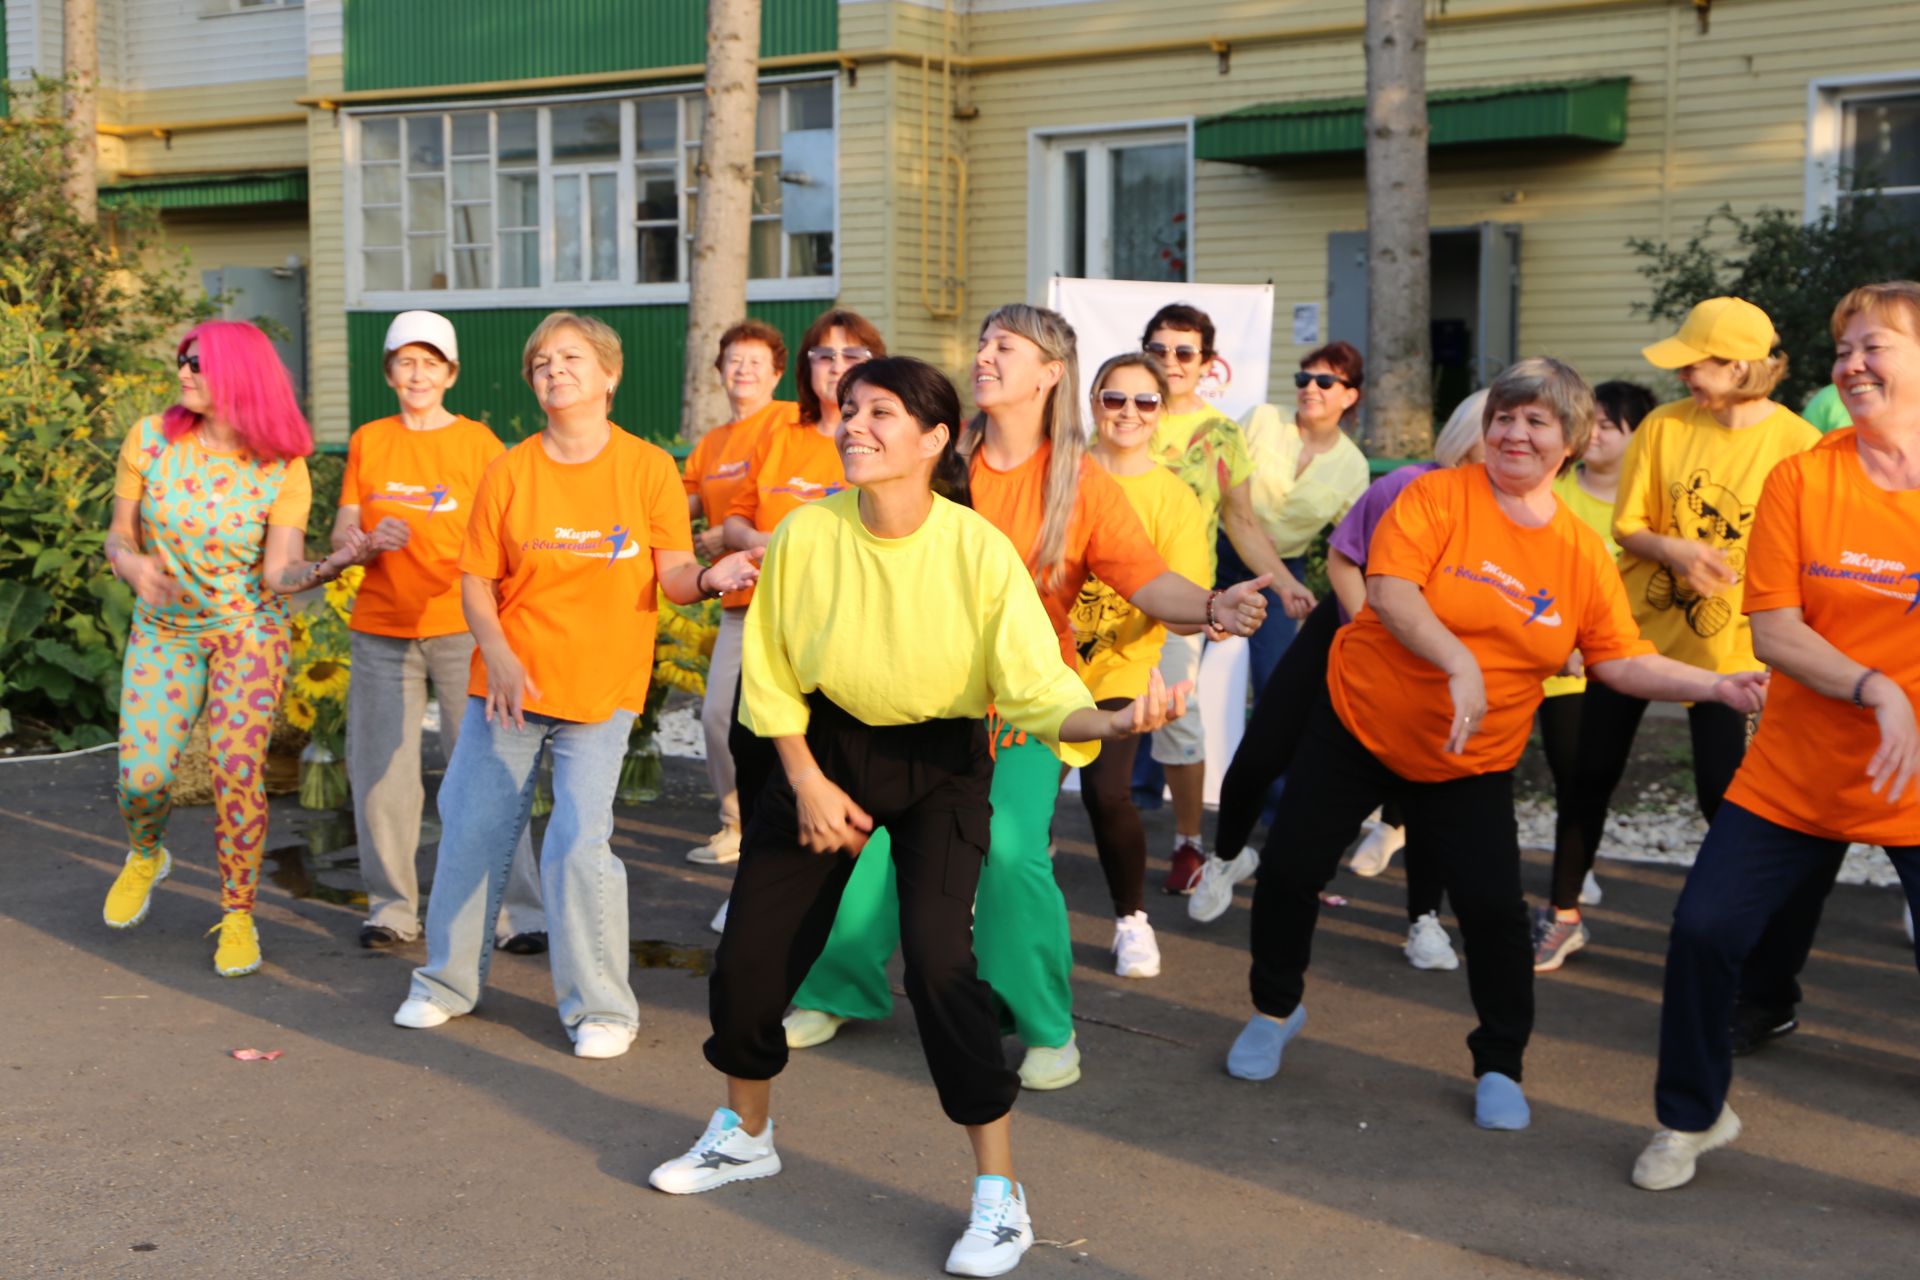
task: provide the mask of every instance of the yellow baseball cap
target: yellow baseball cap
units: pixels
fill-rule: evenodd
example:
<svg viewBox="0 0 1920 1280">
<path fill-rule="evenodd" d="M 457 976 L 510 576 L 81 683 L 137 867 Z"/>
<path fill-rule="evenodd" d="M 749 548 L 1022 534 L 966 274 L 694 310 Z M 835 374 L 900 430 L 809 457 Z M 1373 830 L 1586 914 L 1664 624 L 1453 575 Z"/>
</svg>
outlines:
<svg viewBox="0 0 1920 1280">
<path fill-rule="evenodd" d="M 1778 342 L 1776 332 L 1768 316 L 1758 307 L 1738 297 L 1715 297 L 1703 301 L 1693 307 L 1676 335 L 1642 349 L 1644 358 L 1658 369 L 1678 369 L 1709 358 L 1751 361 L 1767 359 Z"/>
</svg>

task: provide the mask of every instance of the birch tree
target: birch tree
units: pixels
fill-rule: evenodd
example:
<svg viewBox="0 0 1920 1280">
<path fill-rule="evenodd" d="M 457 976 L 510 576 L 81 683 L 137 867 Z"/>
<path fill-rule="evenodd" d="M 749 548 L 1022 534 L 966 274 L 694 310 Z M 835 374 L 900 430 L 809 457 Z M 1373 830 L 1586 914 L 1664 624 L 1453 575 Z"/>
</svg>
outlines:
<svg viewBox="0 0 1920 1280">
<path fill-rule="evenodd" d="M 70 136 L 66 148 L 65 194 L 71 208 L 85 223 L 97 222 L 96 144 L 98 61 L 96 0 L 64 0 L 64 76 L 67 83 L 64 116 Z"/>
<path fill-rule="evenodd" d="M 1366 122 L 1368 355 L 1366 365 L 1365 440 L 1374 456 L 1403 457 L 1425 455 L 1432 443 L 1431 297 L 1428 174 L 1429 128 L 1425 96 L 1426 29 L 1422 0 L 1367 0 L 1365 41 L 1367 86 Z"/>
</svg>

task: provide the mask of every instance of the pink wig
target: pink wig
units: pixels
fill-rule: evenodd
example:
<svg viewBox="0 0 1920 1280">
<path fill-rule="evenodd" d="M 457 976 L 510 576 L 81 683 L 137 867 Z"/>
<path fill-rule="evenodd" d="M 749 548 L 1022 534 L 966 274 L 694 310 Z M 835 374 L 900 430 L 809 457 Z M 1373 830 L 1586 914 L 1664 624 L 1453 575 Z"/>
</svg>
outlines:
<svg viewBox="0 0 1920 1280">
<path fill-rule="evenodd" d="M 306 456 L 312 452 L 312 436 L 284 367 L 266 334 L 252 324 L 234 321 L 208 321 L 197 326 L 180 339 L 176 358 L 197 340 L 201 371 L 199 376 L 211 399 L 213 417 L 233 426 L 250 452 L 269 461 Z M 163 434 L 170 443 L 202 422 L 201 416 L 176 403 L 163 413 Z"/>
</svg>

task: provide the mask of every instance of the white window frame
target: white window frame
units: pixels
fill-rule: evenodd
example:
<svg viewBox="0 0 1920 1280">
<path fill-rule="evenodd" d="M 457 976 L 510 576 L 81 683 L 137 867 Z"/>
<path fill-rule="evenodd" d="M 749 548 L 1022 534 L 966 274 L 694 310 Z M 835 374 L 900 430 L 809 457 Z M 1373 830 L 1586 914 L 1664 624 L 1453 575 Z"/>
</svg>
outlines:
<svg viewBox="0 0 1920 1280">
<path fill-rule="evenodd" d="M 1193 154 L 1193 116 L 1068 126 L 1041 126 L 1028 130 L 1029 172 L 1028 195 L 1028 294 L 1036 303 L 1045 302 L 1049 279 L 1065 264 L 1065 233 L 1059 215 L 1063 202 L 1064 142 L 1108 143 L 1108 149 L 1088 151 L 1087 190 L 1106 190 L 1107 162 L 1111 145 L 1181 144 L 1187 159 L 1185 280 L 1194 280 L 1198 224 L 1195 196 L 1196 164 Z M 1097 242 L 1093 231 L 1106 228 L 1107 214 L 1104 198 L 1098 211 L 1089 208 L 1089 247 Z"/>
<path fill-rule="evenodd" d="M 697 82 L 604 92 L 506 99 L 496 98 L 344 109 L 350 125 L 342 133 L 343 194 L 347 305 L 352 310 L 402 310 L 425 306 L 444 311 L 568 305 L 653 305 L 687 302 L 687 240 L 693 232 L 686 218 L 686 183 L 676 176 L 683 231 L 679 282 L 636 284 L 638 264 L 636 121 L 632 103 L 640 98 L 697 94 L 702 86 Z M 366 288 L 362 250 L 361 123 L 364 119 L 481 110 L 498 112 L 613 100 L 621 104 L 621 159 L 584 166 L 587 170 L 616 172 L 618 185 L 616 226 L 621 276 L 617 282 L 562 283 L 554 281 L 553 177 L 559 171 L 574 172 L 583 166 L 553 165 L 549 114 L 537 113 L 541 286 L 530 288 L 383 290 Z M 749 302 L 838 298 L 845 247 L 841 226 L 844 188 L 837 192 L 833 230 L 833 270 L 828 275 L 748 280 Z M 838 76 L 800 74 L 761 78 L 760 91 L 796 84 L 832 85 L 836 175 L 843 106 Z M 496 126 L 494 173 L 494 269 L 497 280 L 501 257 Z M 448 133 L 445 179 L 450 202 L 453 164 Z M 792 247 L 782 235 L 781 270 L 788 269 Z M 447 247 L 451 277 L 453 234 L 450 207 Z M 682 104 L 680 121 L 683 163 L 686 107 Z M 405 130 L 402 126 L 402 184 L 405 188 Z M 402 279 L 407 279 L 403 244 Z M 786 131 L 784 98 L 781 130 Z M 403 241 L 407 232 L 402 204 Z"/>
<path fill-rule="evenodd" d="M 1803 217 L 1808 223 L 1817 219 L 1823 211 L 1833 208 L 1840 197 L 1840 173 L 1845 157 L 1845 131 L 1846 107 L 1852 103 L 1884 97 L 1920 95 L 1920 67 L 1906 70 L 1817 79 L 1809 82 L 1807 144 Z"/>
</svg>

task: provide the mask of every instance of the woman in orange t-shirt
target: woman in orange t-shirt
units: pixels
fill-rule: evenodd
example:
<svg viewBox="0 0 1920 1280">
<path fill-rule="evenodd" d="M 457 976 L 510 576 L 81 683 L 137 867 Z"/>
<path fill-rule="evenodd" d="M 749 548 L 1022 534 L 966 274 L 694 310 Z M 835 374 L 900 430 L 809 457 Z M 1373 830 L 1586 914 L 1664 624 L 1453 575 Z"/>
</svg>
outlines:
<svg viewBox="0 0 1920 1280">
<path fill-rule="evenodd" d="M 625 1053 L 637 1030 L 638 1008 L 629 982 L 627 876 L 609 844 L 614 794 L 633 719 L 643 709 L 652 672 L 658 593 L 683 604 L 755 581 L 754 556 L 736 555 L 703 569 L 694 557 L 684 494 L 667 453 L 618 429 L 607 416 L 623 364 L 619 336 L 604 322 L 562 311 L 544 318 L 524 346 L 523 373 L 546 414 L 545 428 L 495 460 L 480 484 L 460 561 L 462 604 L 476 643 L 462 731 L 438 798 L 443 831 L 426 924 L 428 957 L 393 1020 L 402 1027 L 429 1028 L 473 1010 L 483 994 L 490 956 L 482 935 L 501 894 L 513 846 L 529 821 L 538 760 L 548 752 L 553 762 L 553 808 L 542 840 L 541 877 L 552 943 L 550 965 L 561 1018 L 581 1058 L 610 1058 Z"/>
<path fill-rule="evenodd" d="M 961 435 L 960 450 L 969 457 L 972 506 L 1021 550 L 1058 638 L 1064 664 L 1078 671 L 1070 613 L 1090 572 L 1147 615 L 1183 631 L 1211 625 L 1218 634 L 1251 635 L 1265 616 L 1264 577 L 1212 592 L 1169 570 L 1118 483 L 1087 455 L 1074 331 L 1060 314 L 1030 305 L 1012 304 L 995 309 L 983 323 L 973 368 L 974 399 L 981 412 Z M 989 718 L 996 748 L 989 858 L 977 889 L 975 947 L 982 975 L 1006 1004 L 1026 1052 L 1019 1074 L 1026 1089 L 1058 1089 L 1078 1081 L 1082 1070 L 1071 1022 L 1071 943 L 1065 904 L 1049 858 L 1049 831 L 1061 776 L 1060 760 L 1046 746 Z M 787 1034 L 791 1048 L 822 1043 L 847 1019 L 885 1017 L 892 1004 L 884 969 L 898 936 L 897 897 L 889 863 L 861 860 L 840 907 L 828 946 L 797 995 Z"/>
<path fill-rule="evenodd" d="M 487 426 L 448 411 L 443 400 L 460 372 L 457 338 L 451 322 L 432 311 L 406 311 L 395 318 L 385 336 L 383 370 L 398 399 L 398 414 L 363 424 L 350 439 L 332 540 L 338 550 L 357 534 L 366 535 L 365 571 L 350 618 L 352 675 L 348 696 L 348 767 L 368 916 L 358 935 L 362 948 L 383 949 L 420 937 L 417 861 L 424 796 L 421 772 L 421 724 L 430 680 L 440 709 L 439 744 L 443 763 L 450 760 L 457 742 L 474 644 L 461 608 L 458 559 L 476 491 L 487 468 L 505 449 Z M 537 954 L 547 949 L 546 924 L 530 838 L 517 844 L 494 931 L 495 946 L 519 954 Z"/>
<path fill-rule="evenodd" d="M 1794 902 L 1823 897 L 1849 841 L 1882 845 L 1899 873 L 1911 911 L 1920 912 L 1920 737 L 1914 709 L 1920 693 L 1920 341 L 1920 283 L 1905 281 L 1856 288 L 1840 302 L 1830 322 L 1837 350 L 1832 379 L 1855 425 L 1776 465 L 1764 483 L 1747 558 L 1744 600 L 1756 656 L 1776 674 L 1772 698 L 1689 873 L 1675 910 L 1665 974 L 1656 1105 L 1660 1129 L 1635 1164 L 1631 1180 L 1644 1189 L 1666 1191 L 1692 1179 L 1698 1156 L 1737 1138 L 1741 1123 L 1726 1103 L 1732 1072 L 1731 1019 L 1743 962 Z"/>
<path fill-rule="evenodd" d="M 1528 911 L 1521 889 L 1511 772 L 1525 747 L 1544 681 L 1578 648 L 1589 676 L 1643 699 L 1719 701 L 1750 712 L 1762 699 L 1765 675 L 1750 672 L 1721 676 L 1659 656 L 1640 636 L 1619 576 L 1600 538 L 1553 495 L 1553 483 L 1582 453 L 1594 427 L 1593 393 L 1572 369 L 1552 359 L 1528 359 L 1503 372 L 1489 390 L 1485 415 L 1486 462 L 1423 475 L 1404 491 L 1380 523 L 1368 552 L 1366 608 L 1334 638 L 1327 695 L 1311 712 L 1265 847 L 1253 906 L 1251 991 L 1256 1011 L 1228 1054 L 1228 1072 L 1243 1079 L 1267 1079 L 1277 1073 L 1284 1047 L 1305 1022 L 1302 989 L 1322 893 L 1367 814 L 1385 799 L 1400 802 L 1410 839 L 1429 854 L 1466 939 L 1468 983 L 1481 1025 L 1467 1038 L 1477 1078 L 1476 1121 L 1488 1129 L 1524 1129 L 1530 1114 L 1518 1080 L 1533 1019 L 1533 973 Z"/>
<path fill-rule="evenodd" d="M 708 528 L 695 537 L 695 552 L 709 563 L 725 555 L 725 517 L 737 492 L 752 484 L 751 460 L 764 433 L 791 425 L 797 412 L 794 402 L 773 400 L 774 390 L 787 365 L 787 349 L 781 333 L 766 322 L 750 319 L 735 323 L 722 334 L 715 361 L 734 419 L 707 432 L 688 456 L 682 473 L 691 517 L 707 516 Z M 720 624 L 709 663 L 701 715 L 709 779 L 718 800 L 721 828 L 706 844 L 687 853 L 687 861 L 707 865 L 730 865 L 738 860 L 741 827 L 733 761 L 726 742 L 738 683 L 745 615 L 753 593 L 749 590 L 723 596 Z"/>
</svg>

